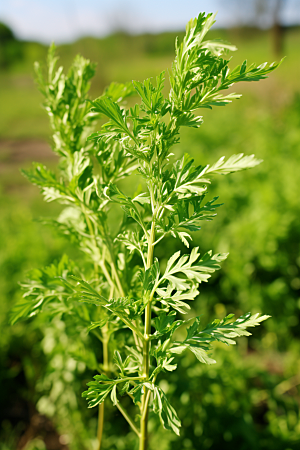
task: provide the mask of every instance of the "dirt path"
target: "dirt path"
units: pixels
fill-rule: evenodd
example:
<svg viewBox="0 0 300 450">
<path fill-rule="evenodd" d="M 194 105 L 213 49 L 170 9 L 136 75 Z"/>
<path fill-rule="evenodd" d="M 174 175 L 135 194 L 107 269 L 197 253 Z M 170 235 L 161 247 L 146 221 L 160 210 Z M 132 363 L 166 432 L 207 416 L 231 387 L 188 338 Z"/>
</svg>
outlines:
<svg viewBox="0 0 300 450">
<path fill-rule="evenodd" d="M 26 161 L 37 161 L 56 160 L 56 155 L 52 151 L 48 142 L 38 139 L 36 140 L 30 139 L 26 140 L 0 140 L 0 166 L 2 170 L 12 165 L 18 165 Z"/>
<path fill-rule="evenodd" d="M 6 140 L 0 140 L 0 192 L 7 196 L 14 193 L 22 199 L 27 198 L 32 189 L 32 187 L 21 173 L 21 169 L 26 169 L 30 168 L 32 162 L 39 162 L 44 163 L 48 166 L 52 167 L 58 159 L 56 155 L 52 151 L 48 142 L 40 139 Z"/>
</svg>

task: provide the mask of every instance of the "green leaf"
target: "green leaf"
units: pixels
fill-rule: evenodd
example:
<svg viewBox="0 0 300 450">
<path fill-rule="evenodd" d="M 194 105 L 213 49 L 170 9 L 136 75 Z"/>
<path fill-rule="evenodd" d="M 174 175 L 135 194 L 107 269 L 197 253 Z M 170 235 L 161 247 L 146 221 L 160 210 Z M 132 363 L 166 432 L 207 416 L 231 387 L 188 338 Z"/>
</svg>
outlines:
<svg viewBox="0 0 300 450">
<path fill-rule="evenodd" d="M 182 324 L 182 321 L 178 320 L 179 321 L 175 321 L 176 315 L 176 313 L 177 312 L 173 311 L 168 314 L 164 312 L 160 313 L 154 320 L 154 326 L 156 330 L 155 334 L 153 336 L 157 337 L 171 333 L 171 336 L 177 328 Z"/>
<path fill-rule="evenodd" d="M 223 41 L 219 39 L 218 39 L 206 41 L 202 44 L 202 48 L 206 48 L 207 49 L 215 56 L 220 56 L 225 53 L 229 51 L 236 51 L 237 47 L 236 46 Z"/>
<path fill-rule="evenodd" d="M 189 234 L 178 230 L 182 229 L 186 229 L 190 231 L 197 231 L 201 229 L 202 221 L 211 221 L 216 216 L 215 209 L 223 205 L 215 203 L 218 197 L 216 197 L 209 201 L 204 205 L 202 205 L 205 195 L 195 197 L 182 199 L 177 201 L 173 206 L 173 211 L 159 223 L 161 228 L 161 233 L 170 233 L 173 237 L 181 239 L 188 248 L 190 243 L 184 241 L 184 239 L 190 238 L 191 239 Z"/>
<path fill-rule="evenodd" d="M 34 306 L 32 301 L 31 299 L 29 300 L 22 300 L 17 302 L 14 306 L 10 314 L 10 321 L 11 325 L 13 325 L 19 321 L 21 319 L 30 317 L 36 314 L 40 310 L 36 309 L 40 306 L 38 301 Z"/>
<path fill-rule="evenodd" d="M 141 368 L 143 359 L 142 354 L 134 348 L 132 347 L 126 346 L 126 349 L 133 361 Z"/>
<path fill-rule="evenodd" d="M 200 317 L 196 317 L 193 323 L 190 327 L 187 328 L 187 336 L 185 341 L 189 341 L 188 340 L 193 338 L 195 334 L 196 334 L 199 327 L 200 321 Z"/>
<path fill-rule="evenodd" d="M 174 408 L 170 404 L 165 394 L 161 388 L 157 386 L 154 387 L 153 411 L 159 415 L 162 424 L 165 429 L 172 431 L 179 436 L 180 432 L 181 423 Z"/>
<path fill-rule="evenodd" d="M 189 127 L 198 128 L 202 125 L 203 121 L 203 117 L 201 116 L 196 116 L 191 112 L 185 112 L 187 111 L 179 112 L 178 110 L 176 118 L 176 123 L 178 127 L 184 126 Z"/>
<path fill-rule="evenodd" d="M 22 170 L 22 172 L 30 182 L 40 187 L 42 192 L 44 196 L 45 201 L 50 202 L 58 199 L 62 203 L 74 203 L 74 199 L 69 190 L 65 185 L 57 180 L 55 174 L 44 166 L 38 163 L 33 163 L 33 170 Z"/>
<path fill-rule="evenodd" d="M 96 306 L 102 306 L 112 314 L 118 317 L 128 326 L 138 334 L 141 334 L 136 328 L 132 322 L 132 320 L 138 318 L 142 313 L 144 311 L 145 305 L 142 299 L 137 300 L 127 297 L 113 298 L 108 300 L 100 294 L 87 282 L 77 277 L 69 277 L 78 283 L 74 288 L 78 293 L 80 298 L 80 302 L 84 302 L 92 304 Z"/>
<path fill-rule="evenodd" d="M 202 166 L 194 167 L 193 164 L 194 160 L 186 153 L 183 158 L 175 163 L 173 168 L 172 177 L 175 181 L 174 190 L 173 192 L 177 195 L 179 199 L 187 196 L 191 196 L 191 194 L 201 195 L 205 192 L 207 188 L 205 185 L 211 181 L 203 177 L 202 170 Z"/>
<path fill-rule="evenodd" d="M 142 286 L 142 297 L 145 305 L 146 305 L 150 298 L 151 294 L 154 294 L 155 287 L 158 285 L 158 282 L 160 274 L 160 270 L 158 260 L 155 258 L 154 262 L 149 269 L 140 269 L 138 273 L 138 277 L 140 282 Z"/>
<path fill-rule="evenodd" d="M 135 94 L 135 90 L 131 83 L 130 82 L 126 83 L 122 83 L 112 82 L 105 90 L 103 96 L 107 97 L 112 101 L 116 103 L 122 102 L 125 99 Z"/>
<path fill-rule="evenodd" d="M 194 337 L 198 334 L 198 330 L 200 322 L 200 318 L 196 316 L 195 320 L 191 326 L 187 328 L 187 335 L 186 339 L 182 342 L 176 342 L 170 350 L 172 354 L 173 353 L 180 354 L 186 349 L 190 349 L 194 354 L 199 361 L 206 364 L 214 364 L 217 362 L 211 358 L 208 354 L 210 347 L 203 341 L 202 346 L 195 342 Z"/>
<path fill-rule="evenodd" d="M 124 134 L 134 140 L 135 140 L 128 128 L 126 121 L 126 116 L 124 112 L 117 103 L 112 101 L 109 97 L 101 97 L 96 100 L 89 102 L 93 105 L 91 111 L 103 114 L 110 119 L 108 126 L 104 127 L 103 136 L 107 135 L 106 130 L 111 132 L 117 137 L 118 133 Z M 97 135 L 98 134 L 92 134 L 89 139 L 97 139 Z M 98 136 L 102 135 L 100 132 Z"/>
<path fill-rule="evenodd" d="M 95 322 L 91 322 L 91 324 L 87 329 L 88 332 L 94 330 L 92 329 L 101 328 L 107 324 L 108 320 L 108 318 L 104 318 L 99 321 Z"/>
<path fill-rule="evenodd" d="M 82 150 L 81 152 L 77 152 L 73 158 L 73 163 L 72 167 L 69 167 L 68 174 L 70 181 L 68 185 L 62 181 L 57 181 L 55 174 L 44 166 L 38 163 L 33 163 L 33 170 L 22 170 L 22 173 L 34 184 L 40 187 L 44 197 L 45 201 L 49 202 L 57 200 L 63 204 L 80 204 L 77 190 L 78 188 L 83 189 L 89 184 L 92 179 L 92 170 L 89 159 Z"/>
<path fill-rule="evenodd" d="M 162 369 L 168 371 L 173 371 L 177 369 L 177 364 L 171 364 L 174 358 L 172 357 L 168 359 L 167 358 L 163 360 Z"/>
<path fill-rule="evenodd" d="M 196 337 L 192 338 L 197 340 L 197 342 L 206 342 L 219 341 L 229 345 L 229 344 L 234 345 L 235 341 L 232 339 L 242 336 L 249 336 L 252 334 L 246 328 L 258 326 L 263 321 L 269 318 L 271 316 L 265 315 L 260 316 L 259 313 L 252 315 L 248 313 L 241 316 L 236 320 L 233 320 L 234 316 L 233 314 L 228 315 L 221 321 L 216 320 L 206 326 Z"/>
<path fill-rule="evenodd" d="M 124 364 L 122 360 L 122 358 L 118 350 L 115 350 L 113 359 L 115 364 L 116 364 L 120 371 L 123 376 L 124 368 Z"/>
<path fill-rule="evenodd" d="M 265 77 L 279 65 L 274 63 L 269 66 L 265 64 L 257 66 L 253 64 L 247 68 L 247 63 L 245 62 L 230 72 L 228 65 L 229 61 L 222 58 L 221 56 L 229 51 L 235 51 L 236 47 L 218 40 L 203 41 L 205 36 L 215 21 L 215 14 L 207 14 L 201 13 L 196 19 L 192 19 L 188 24 L 186 29 L 186 33 L 181 44 L 176 43 L 176 56 L 170 76 L 171 89 L 170 96 L 170 101 L 172 105 L 175 117 L 181 117 L 181 114 L 185 112 L 190 113 L 195 110 L 202 107 L 207 108 L 212 108 L 212 106 L 222 106 L 241 96 L 233 93 L 223 96 L 220 92 L 229 88 L 232 84 L 242 81 L 256 81 Z"/>
<path fill-rule="evenodd" d="M 130 374 L 139 372 L 141 365 L 142 365 L 142 361 L 140 353 L 136 350 L 132 348 L 132 352 L 129 346 L 126 350 L 127 350 L 128 355 L 126 356 L 125 360 L 123 360 L 119 351 L 117 350 L 114 351 L 114 357 L 113 359 L 120 372 L 121 376 L 129 375 Z"/>
<path fill-rule="evenodd" d="M 231 85 L 233 83 L 243 81 L 258 81 L 261 79 L 265 79 L 269 73 L 276 69 L 281 64 L 282 60 L 278 63 L 273 62 L 268 66 L 267 62 L 264 63 L 257 66 L 254 63 L 247 67 L 247 60 L 245 60 L 241 66 L 238 66 L 230 72 L 226 78 L 226 82 Z"/>
<path fill-rule="evenodd" d="M 122 208 L 128 217 L 132 217 L 141 227 L 147 235 L 142 215 L 138 207 L 138 202 L 133 201 L 130 197 L 126 196 L 117 186 L 112 183 L 108 183 L 110 184 L 104 189 L 104 195 L 112 201 L 120 204 Z"/>
<path fill-rule="evenodd" d="M 91 408 L 96 406 L 102 403 L 105 399 L 111 392 L 115 386 L 112 380 L 102 375 L 93 377 L 97 381 L 92 381 L 86 384 L 89 386 L 88 390 L 82 393 L 82 397 L 86 398 L 88 402 L 88 407 Z M 108 384 L 102 384 L 102 381 L 112 381 Z"/>
<path fill-rule="evenodd" d="M 117 385 L 114 385 L 111 391 L 111 400 L 114 406 L 116 406 L 118 402 L 117 395 Z"/>
<path fill-rule="evenodd" d="M 218 263 L 226 259 L 228 254 L 217 254 L 212 256 L 212 251 L 209 251 L 200 258 L 200 254 L 198 251 L 198 247 L 194 247 L 190 255 L 184 255 L 180 258 L 180 251 L 175 253 L 168 261 L 165 272 L 159 283 L 167 279 L 176 290 L 183 291 L 189 289 L 191 284 L 189 280 L 197 283 L 206 282 L 216 270 L 220 269 L 220 265 Z M 178 278 L 179 273 L 184 275 L 185 278 Z"/>
<path fill-rule="evenodd" d="M 53 314 L 57 314 L 65 311 L 69 311 L 72 306 L 68 299 L 73 293 L 73 287 L 67 282 L 66 278 L 72 274 L 76 269 L 74 262 L 69 259 L 66 255 L 63 255 L 60 261 L 39 270 L 31 270 L 28 274 L 27 279 L 21 284 L 22 288 L 25 292 L 22 300 L 18 301 L 11 311 L 10 320 L 13 325 L 21 319 L 31 317 L 43 311 L 49 312 Z"/>
<path fill-rule="evenodd" d="M 132 320 L 138 318 L 143 312 L 145 308 L 145 305 L 142 298 L 136 300 L 129 297 L 121 297 L 119 298 L 114 298 L 109 300 L 104 306 L 108 310 L 122 319 L 124 318 Z"/>
<path fill-rule="evenodd" d="M 225 156 L 221 157 L 216 163 L 211 166 L 207 165 L 203 171 L 203 175 L 209 174 L 213 175 L 217 174 L 221 174 L 223 175 L 243 170 L 254 167 L 260 164 L 263 160 L 256 159 L 254 155 L 245 156 L 241 153 L 242 154 L 233 155 L 225 162 Z"/>
<path fill-rule="evenodd" d="M 194 346 L 193 345 L 189 345 L 188 347 L 200 362 L 207 364 L 215 364 L 216 362 L 215 360 L 209 357 L 207 353 L 203 348 Z"/>
<path fill-rule="evenodd" d="M 141 256 L 145 266 L 146 265 L 144 251 L 146 251 L 146 236 L 140 237 L 140 233 L 136 231 L 136 232 L 129 230 L 125 232 L 122 232 L 124 233 L 118 235 L 116 239 L 117 240 L 123 243 L 129 251 L 131 254 L 135 251 L 137 251 Z"/>
<path fill-rule="evenodd" d="M 163 99 L 162 91 L 164 86 L 165 72 L 163 72 L 158 76 L 156 78 L 157 85 L 155 88 L 149 78 L 142 83 L 138 81 L 133 81 L 134 87 L 140 96 L 142 100 L 146 110 L 157 114 L 161 108 L 164 102 L 164 97 Z"/>
<path fill-rule="evenodd" d="M 87 282 L 78 277 L 73 276 L 69 277 L 76 282 L 77 282 L 77 285 L 73 288 L 80 294 L 80 298 L 82 302 L 92 303 L 93 304 L 97 306 L 105 306 L 108 302 L 106 298 L 101 295 Z"/>
<path fill-rule="evenodd" d="M 191 326 L 187 330 L 187 338 L 182 342 L 175 342 L 169 352 L 180 354 L 187 348 L 192 351 L 200 362 L 207 364 L 214 364 L 216 361 L 211 358 L 208 353 L 212 350 L 211 343 L 217 341 L 230 345 L 234 345 L 235 341 L 232 339 L 242 336 L 249 336 L 252 334 L 246 329 L 249 327 L 254 327 L 260 325 L 261 322 L 271 317 L 266 315 L 260 316 L 258 313 L 251 316 L 251 313 L 246 313 L 236 320 L 233 319 L 234 315 L 230 314 L 221 321 L 220 320 L 216 320 L 209 324 L 201 331 L 199 331 L 200 319 L 198 316 Z"/>
<path fill-rule="evenodd" d="M 129 392 L 133 397 L 134 404 L 139 405 L 137 404 L 141 404 L 142 400 L 143 390 L 143 385 L 144 384 L 140 383 L 129 391 Z"/>
<path fill-rule="evenodd" d="M 170 307 L 182 314 L 186 314 L 190 310 L 190 306 L 184 302 L 190 300 L 194 300 L 199 294 L 199 292 L 194 284 L 189 290 L 182 291 L 178 290 L 174 292 L 173 286 L 171 283 L 165 288 L 157 288 L 156 293 L 158 294 L 158 298 L 156 300 L 160 301 L 164 306 Z"/>
<path fill-rule="evenodd" d="M 95 380 L 100 382 L 104 381 L 104 382 L 108 381 L 109 382 L 113 382 L 114 380 L 110 378 L 106 375 L 105 374 L 102 374 L 94 376 L 94 378 Z M 94 382 L 89 382 L 88 385 L 93 385 Z"/>
</svg>

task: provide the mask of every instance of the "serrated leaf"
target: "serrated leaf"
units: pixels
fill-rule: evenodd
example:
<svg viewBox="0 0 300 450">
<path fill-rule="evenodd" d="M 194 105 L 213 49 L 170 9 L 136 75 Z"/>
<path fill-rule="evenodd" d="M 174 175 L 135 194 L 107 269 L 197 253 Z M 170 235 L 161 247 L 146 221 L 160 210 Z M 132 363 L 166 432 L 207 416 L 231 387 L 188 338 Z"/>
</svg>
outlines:
<svg viewBox="0 0 300 450">
<path fill-rule="evenodd" d="M 215 360 L 209 357 L 207 353 L 203 348 L 190 345 L 188 347 L 200 362 L 207 364 L 215 364 L 216 362 Z"/>
<path fill-rule="evenodd" d="M 114 102 L 118 103 L 129 97 L 134 95 L 135 94 L 135 90 L 131 83 L 130 82 L 126 83 L 122 83 L 112 82 L 105 90 L 103 95 L 109 98 Z"/>
<path fill-rule="evenodd" d="M 128 217 L 132 217 L 141 227 L 146 235 L 145 225 L 140 211 L 137 204 L 139 202 L 134 202 L 131 198 L 125 195 L 117 186 L 112 183 L 108 183 L 110 184 L 104 189 L 104 195 L 112 201 L 120 204 L 122 208 L 125 212 Z"/>
<path fill-rule="evenodd" d="M 242 154 L 232 155 L 226 162 L 224 156 L 217 161 L 216 163 L 211 166 L 208 166 L 204 169 L 203 174 L 207 174 L 209 173 L 213 175 L 216 174 L 221 174 L 223 175 L 243 170 L 254 167 L 260 164 L 263 160 L 256 159 L 254 155 L 245 156 L 241 153 Z"/>
<path fill-rule="evenodd" d="M 177 312 L 173 311 L 168 314 L 164 312 L 160 313 L 154 320 L 154 324 L 156 331 L 154 335 L 156 337 L 168 334 L 169 333 L 173 334 L 176 329 L 181 325 L 182 321 L 179 320 L 175 321 L 176 315 L 176 313 Z"/>
<path fill-rule="evenodd" d="M 209 324 L 201 331 L 199 331 L 200 319 L 196 318 L 192 325 L 187 330 L 187 338 L 182 342 L 175 342 L 170 350 L 173 353 L 180 353 L 187 348 L 192 351 L 200 362 L 207 364 L 214 364 L 216 361 L 211 358 L 208 353 L 212 350 L 211 345 L 215 340 L 230 345 L 234 345 L 235 341 L 232 339 L 242 336 L 248 336 L 252 334 L 246 329 L 249 327 L 254 327 L 258 325 L 263 321 L 270 317 L 265 315 L 261 316 L 257 314 L 251 316 L 251 313 L 247 313 L 239 318 L 235 322 L 233 319 L 234 315 L 230 314 L 222 320 L 215 320 Z"/>
<path fill-rule="evenodd" d="M 167 279 L 170 282 L 174 289 L 181 291 L 187 290 L 190 286 L 189 280 L 194 281 L 198 283 L 205 282 L 210 278 L 211 274 L 220 268 L 219 262 L 225 260 L 228 254 L 217 254 L 212 256 L 212 252 L 210 251 L 205 254 L 200 258 L 200 254 L 198 251 L 198 247 L 194 247 L 190 255 L 184 255 L 180 257 L 180 252 L 176 252 L 169 260 L 164 274 L 160 281 L 160 283 Z M 184 279 L 178 277 L 178 273 L 184 275 Z"/>
<path fill-rule="evenodd" d="M 124 114 L 119 105 L 108 97 L 101 97 L 94 101 L 90 102 L 92 105 L 92 111 L 103 114 L 109 118 L 114 125 L 116 130 L 129 136 L 131 136 L 125 118 Z"/>
<path fill-rule="evenodd" d="M 154 388 L 153 411 L 159 415 L 162 424 L 165 429 L 172 431 L 179 436 L 180 432 L 181 423 L 174 408 L 172 407 L 163 391 L 160 387 L 155 386 Z"/>
<path fill-rule="evenodd" d="M 128 231 L 118 235 L 115 239 L 123 243 L 129 251 L 131 254 L 135 251 L 137 251 L 141 256 L 144 263 L 144 265 L 146 265 L 144 252 L 146 249 L 146 239 L 145 234 L 141 239 L 139 231 L 133 232 L 135 231 L 128 230 Z"/>
<path fill-rule="evenodd" d="M 85 390 L 82 394 L 82 397 L 85 397 L 89 403 L 88 402 L 88 407 L 91 408 L 101 404 L 112 390 L 114 386 L 114 384 L 102 384 L 99 382 L 90 382 L 89 384 L 88 382 L 89 388 L 86 392 Z"/>
<path fill-rule="evenodd" d="M 152 84 L 151 79 L 147 79 L 142 83 L 138 81 L 133 81 L 133 85 L 137 92 L 140 96 L 146 109 L 152 112 L 157 113 L 160 108 L 162 107 L 164 100 L 162 92 L 164 86 L 165 72 L 163 72 L 158 76 L 156 78 L 157 85 L 156 87 Z"/>
<path fill-rule="evenodd" d="M 222 106 L 231 102 L 235 98 L 241 97 L 235 94 L 230 94 L 224 97 L 220 92 L 227 89 L 233 84 L 242 81 L 256 81 L 265 77 L 280 64 L 273 63 L 269 67 L 265 64 L 258 66 L 254 64 L 248 67 L 246 62 L 235 68 L 231 73 L 228 66 L 229 60 L 222 59 L 222 55 L 230 51 L 235 51 L 236 47 L 221 41 L 214 40 L 204 41 L 204 38 L 208 31 L 215 21 L 215 14 L 207 14 L 201 13 L 196 19 L 192 19 L 188 24 L 186 29 L 186 33 L 181 44 L 176 43 L 176 57 L 172 67 L 172 71 L 170 75 L 171 90 L 170 99 L 177 116 L 185 112 L 190 113 L 195 110 L 202 107 L 207 108 L 212 108 L 212 106 Z"/>
<path fill-rule="evenodd" d="M 173 192 L 177 195 L 179 199 L 189 197 L 193 194 L 200 196 L 205 192 L 207 188 L 206 184 L 211 182 L 208 179 L 203 177 L 202 170 L 202 166 L 195 167 L 193 164 L 194 160 L 186 153 L 180 160 L 175 163 L 173 169 L 172 173 L 171 180 L 174 180 L 174 185 Z"/>
<path fill-rule="evenodd" d="M 105 326 L 108 321 L 108 318 L 105 318 L 101 319 L 102 320 L 96 322 L 92 322 L 90 326 L 87 329 L 88 332 L 94 330 L 92 329 L 101 328 L 104 326 Z"/>
<path fill-rule="evenodd" d="M 216 204 L 217 196 L 203 205 L 204 195 L 189 198 L 179 199 L 177 201 L 174 205 L 170 214 L 158 223 L 161 228 L 159 231 L 166 234 L 170 233 L 173 237 L 177 237 L 183 241 L 190 239 L 191 241 L 191 236 L 187 233 L 178 230 L 185 229 L 192 231 L 197 231 L 201 229 L 202 221 L 211 221 L 216 215 L 215 210 L 223 204 Z M 189 246 L 189 242 L 183 242 L 188 248 Z"/>
<path fill-rule="evenodd" d="M 182 314 L 186 314 L 191 307 L 184 301 L 193 300 L 200 293 L 194 285 L 188 290 L 182 291 L 178 290 L 174 292 L 171 282 L 166 288 L 156 288 L 156 292 L 158 296 L 157 300 L 161 302 L 164 305 L 171 307 L 177 311 Z"/>
<path fill-rule="evenodd" d="M 58 314 L 64 311 L 68 311 L 72 308 L 72 304 L 66 301 L 73 293 L 73 287 L 69 285 L 66 279 L 75 269 L 75 264 L 64 254 L 60 261 L 54 263 L 39 270 L 31 270 L 28 274 L 27 278 L 21 285 L 24 292 L 23 299 L 17 302 L 12 309 L 10 316 L 11 323 L 14 324 L 20 320 L 33 316 L 43 311 L 52 311 L 53 314 Z"/>
</svg>

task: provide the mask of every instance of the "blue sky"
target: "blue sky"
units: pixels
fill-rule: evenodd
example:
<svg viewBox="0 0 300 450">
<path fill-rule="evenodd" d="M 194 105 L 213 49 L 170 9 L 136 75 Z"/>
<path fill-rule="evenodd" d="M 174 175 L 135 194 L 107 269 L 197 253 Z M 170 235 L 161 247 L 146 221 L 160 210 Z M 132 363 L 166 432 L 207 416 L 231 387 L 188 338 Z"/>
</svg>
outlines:
<svg viewBox="0 0 300 450">
<path fill-rule="evenodd" d="M 58 43 L 71 41 L 84 35 L 102 36 L 110 33 L 118 29 L 122 29 L 132 33 L 155 32 L 183 29 L 189 19 L 196 16 L 200 11 L 213 12 L 218 11 L 217 23 L 219 27 L 251 22 L 253 17 L 252 0 L 117 0 L 104 1 L 100 0 L 0 0 L 0 20 L 8 24 L 19 38 L 29 40 L 35 40 L 47 43 L 54 41 Z M 282 17 L 284 23 L 300 23 L 300 0 L 284 0 L 285 4 Z M 263 19 L 262 23 L 267 25 L 267 21 Z"/>
</svg>

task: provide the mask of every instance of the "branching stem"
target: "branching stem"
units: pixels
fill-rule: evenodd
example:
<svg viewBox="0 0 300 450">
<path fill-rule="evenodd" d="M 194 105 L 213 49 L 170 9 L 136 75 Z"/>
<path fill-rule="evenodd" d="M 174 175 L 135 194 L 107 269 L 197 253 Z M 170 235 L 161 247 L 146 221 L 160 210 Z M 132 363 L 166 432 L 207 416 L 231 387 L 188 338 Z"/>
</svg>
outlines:
<svg viewBox="0 0 300 450">
<path fill-rule="evenodd" d="M 135 425 L 132 420 L 129 416 L 126 411 L 120 403 L 119 401 L 116 405 L 117 407 L 132 429 L 137 435 L 139 437 L 140 437 L 140 433 L 136 426 Z"/>
</svg>

